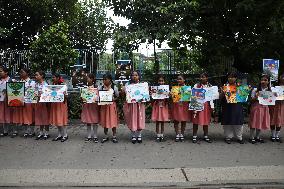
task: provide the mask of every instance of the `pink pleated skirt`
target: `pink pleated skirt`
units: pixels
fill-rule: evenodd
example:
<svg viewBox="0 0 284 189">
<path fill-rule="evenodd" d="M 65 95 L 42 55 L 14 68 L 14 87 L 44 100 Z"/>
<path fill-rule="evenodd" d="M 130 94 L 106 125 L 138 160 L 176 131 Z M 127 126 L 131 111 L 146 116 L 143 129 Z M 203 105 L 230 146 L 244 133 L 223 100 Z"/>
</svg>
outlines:
<svg viewBox="0 0 284 189">
<path fill-rule="evenodd" d="M 40 126 L 49 125 L 49 121 L 48 104 L 46 103 L 39 102 L 35 104 L 34 105 L 34 121 L 36 126 Z"/>
<path fill-rule="evenodd" d="M 0 101 L 0 123 L 12 123 L 12 108 L 11 108 L 7 106 L 7 102 L 5 101 Z"/>
<path fill-rule="evenodd" d="M 252 104 L 250 111 L 250 127 L 262 130 L 266 130 L 270 128 L 270 120 L 269 107 L 265 105 L 262 105 L 257 102 L 256 102 Z"/>
<path fill-rule="evenodd" d="M 118 116 L 116 103 L 114 102 L 113 104 L 109 105 L 104 105 L 100 106 L 100 123 L 103 128 L 113 128 L 118 126 Z"/>
<path fill-rule="evenodd" d="M 23 108 L 23 113 L 22 111 L 23 119 L 23 124 L 28 125 L 30 125 L 34 123 L 34 108 L 35 104 L 30 103 L 26 103 L 24 107 Z"/>
<path fill-rule="evenodd" d="M 187 102 L 179 102 L 175 103 L 172 103 L 172 119 L 175 121 L 181 122 L 182 121 L 190 121 L 191 119 L 191 114 L 192 114 L 190 110 L 189 112 L 189 103 Z"/>
<path fill-rule="evenodd" d="M 94 124 L 99 123 L 99 106 L 95 103 L 84 103 L 82 108 L 81 119 L 82 122 L 88 124 Z"/>
<path fill-rule="evenodd" d="M 49 123 L 53 126 L 67 126 L 68 122 L 68 111 L 67 102 L 55 102 L 50 104 L 50 108 Z"/>
<path fill-rule="evenodd" d="M 169 106 L 168 103 L 162 100 L 157 100 L 155 101 L 154 102 L 152 108 L 152 113 L 151 117 L 152 121 L 160 121 L 165 122 L 170 120 L 169 110 Z"/>
<path fill-rule="evenodd" d="M 132 131 L 140 130 L 145 129 L 145 105 L 142 103 L 125 103 L 123 107 L 124 114 L 126 125 L 127 123 L 128 128 Z"/>
<path fill-rule="evenodd" d="M 209 125 L 211 120 L 211 112 L 212 112 L 209 102 L 205 102 L 204 105 L 204 110 L 202 111 L 198 111 L 195 116 L 195 118 L 193 112 L 192 114 L 192 123 L 195 124 L 202 126 L 207 125 Z"/>
<path fill-rule="evenodd" d="M 284 101 L 276 101 L 276 102 L 275 106 L 270 106 L 270 111 L 271 125 L 282 126 L 284 126 Z"/>
</svg>

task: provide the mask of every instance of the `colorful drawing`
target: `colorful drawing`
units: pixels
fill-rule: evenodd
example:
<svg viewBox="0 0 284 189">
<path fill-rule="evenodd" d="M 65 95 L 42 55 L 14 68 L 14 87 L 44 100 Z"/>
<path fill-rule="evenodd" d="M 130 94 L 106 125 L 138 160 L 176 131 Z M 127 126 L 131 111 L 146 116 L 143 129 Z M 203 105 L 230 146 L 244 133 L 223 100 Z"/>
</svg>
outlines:
<svg viewBox="0 0 284 189">
<path fill-rule="evenodd" d="M 114 92 L 113 89 L 109 89 L 111 90 L 103 91 L 98 91 L 99 97 L 99 101 L 98 105 L 106 105 L 113 104 L 113 96 Z"/>
<path fill-rule="evenodd" d="M 191 97 L 193 97 L 201 100 L 205 100 L 205 96 L 206 90 L 202 88 L 192 88 L 191 91 L 192 95 L 191 93 Z"/>
<path fill-rule="evenodd" d="M 27 87 L 25 91 L 25 103 L 37 103 L 38 101 L 38 91 L 36 91 L 35 87 Z"/>
<path fill-rule="evenodd" d="M 275 92 L 267 91 L 259 91 L 259 95 L 258 98 L 259 104 L 266 105 L 275 105 L 276 97 L 274 93 Z"/>
<path fill-rule="evenodd" d="M 171 92 L 171 96 L 174 103 L 179 102 L 181 97 L 180 88 L 182 87 L 178 86 L 172 86 Z"/>
<path fill-rule="evenodd" d="M 63 102 L 64 100 L 65 93 L 67 92 L 67 86 L 65 85 L 45 85 L 47 86 L 43 86 L 42 93 L 40 97 L 40 102 Z"/>
<path fill-rule="evenodd" d="M 219 95 L 218 88 L 217 86 L 213 86 L 211 87 L 203 88 L 206 90 L 205 95 L 205 99 L 206 101 L 210 101 L 214 100 L 219 99 Z"/>
<path fill-rule="evenodd" d="M 237 89 L 235 85 L 226 85 L 223 87 L 223 91 L 224 91 L 227 102 L 228 103 L 237 103 L 236 97 L 236 93 Z"/>
<path fill-rule="evenodd" d="M 80 89 L 81 95 L 82 100 L 83 98 L 83 102 L 90 103 L 94 103 L 98 101 L 98 89 L 93 87 L 90 87 L 86 88 L 82 88 Z"/>
<path fill-rule="evenodd" d="M 5 95 L 6 97 L 5 93 L 6 95 L 6 83 L 4 84 L 5 83 L 1 84 L 0 85 L 0 101 L 4 101 L 5 99 Z"/>
<path fill-rule="evenodd" d="M 263 71 L 268 72 L 271 76 L 271 81 L 276 81 L 278 78 L 279 62 L 279 60 L 269 59 L 263 59 Z"/>
<path fill-rule="evenodd" d="M 126 97 L 127 103 L 145 102 L 150 101 L 150 99 L 148 83 L 144 82 L 145 83 L 131 84 L 126 86 Z"/>
<path fill-rule="evenodd" d="M 284 100 L 284 86 L 276 86 L 271 88 L 272 92 L 275 92 L 277 95 L 276 100 Z"/>
<path fill-rule="evenodd" d="M 158 86 L 151 86 L 151 90 L 152 94 L 151 95 L 153 99 L 164 99 L 169 98 L 169 85 L 160 85 Z"/>
<path fill-rule="evenodd" d="M 25 83 L 23 82 L 7 82 L 7 87 L 6 85 L 7 91 L 8 106 L 13 107 L 20 107 L 24 106 L 25 87 Z"/>
<path fill-rule="evenodd" d="M 180 101 L 186 101 L 186 102 L 190 101 L 191 95 L 191 86 L 181 86 L 180 90 L 181 96 Z"/>
<path fill-rule="evenodd" d="M 203 99 L 201 99 L 196 96 L 192 96 L 191 99 L 189 106 L 189 110 L 198 111 L 203 111 L 204 107 L 205 100 Z"/>
<path fill-rule="evenodd" d="M 247 102 L 248 97 L 251 91 L 250 87 L 247 85 L 242 85 L 237 87 L 236 97 L 236 101 L 239 102 Z"/>
</svg>

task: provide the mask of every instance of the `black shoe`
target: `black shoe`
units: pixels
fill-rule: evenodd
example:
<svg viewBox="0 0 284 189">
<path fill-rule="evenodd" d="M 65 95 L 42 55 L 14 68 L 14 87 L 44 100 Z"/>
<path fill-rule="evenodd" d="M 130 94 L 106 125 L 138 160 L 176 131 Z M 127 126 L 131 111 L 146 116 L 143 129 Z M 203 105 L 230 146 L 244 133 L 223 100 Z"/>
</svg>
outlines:
<svg viewBox="0 0 284 189">
<path fill-rule="evenodd" d="M 231 139 L 229 138 L 225 138 L 225 142 L 228 144 L 231 144 Z"/>
<path fill-rule="evenodd" d="M 260 138 L 256 138 L 256 142 L 262 143 L 266 143 L 265 142 L 264 140 Z"/>
<path fill-rule="evenodd" d="M 242 140 L 238 139 L 237 142 L 240 144 L 244 144 L 245 143 L 243 139 Z"/>
<path fill-rule="evenodd" d="M 45 135 L 39 135 L 34 139 L 37 140 L 42 140 L 44 136 Z"/>
<path fill-rule="evenodd" d="M 101 142 L 101 143 L 105 143 L 105 142 L 109 141 L 109 137 L 105 137 L 107 138 L 103 138 Z"/>
<path fill-rule="evenodd" d="M 66 142 L 64 141 L 68 140 L 68 136 L 64 137 L 66 136 L 62 137 L 61 142 Z"/>
<path fill-rule="evenodd" d="M 197 143 L 197 138 L 192 138 L 192 143 Z"/>
<path fill-rule="evenodd" d="M 160 137 L 157 136 L 156 138 L 156 142 L 160 142 L 161 141 Z"/>
<path fill-rule="evenodd" d="M 180 142 L 184 142 L 184 136 L 183 135 L 179 137 Z"/>
<path fill-rule="evenodd" d="M 113 143 L 118 143 L 118 141 L 116 137 L 113 137 L 112 140 Z"/>
<path fill-rule="evenodd" d="M 46 140 L 51 137 L 49 136 L 51 135 L 45 134 L 47 135 L 44 135 L 43 139 Z"/>
<path fill-rule="evenodd" d="M 18 133 L 13 133 L 11 136 L 11 138 L 14 138 L 18 136 Z"/>
<path fill-rule="evenodd" d="M 275 137 L 271 137 L 270 139 L 273 143 L 274 141 L 275 143 L 276 139 Z"/>
<path fill-rule="evenodd" d="M 2 133 L 1 132 L 0 137 L 3 137 L 8 136 L 8 133 Z"/>
<path fill-rule="evenodd" d="M 23 137 L 28 138 L 29 134 L 28 133 L 24 133 Z"/>
<path fill-rule="evenodd" d="M 164 142 L 165 140 L 163 136 L 160 137 L 160 142 Z"/>
<path fill-rule="evenodd" d="M 132 143 L 135 144 L 137 140 L 136 137 L 133 136 L 131 140 Z"/>
<path fill-rule="evenodd" d="M 52 141 L 57 141 L 62 139 L 64 137 L 60 136 L 55 137 L 57 138 L 52 139 Z"/>
<path fill-rule="evenodd" d="M 28 135 L 30 136 L 28 137 L 33 138 L 35 135 L 35 133 L 33 133 Z"/>
<path fill-rule="evenodd" d="M 92 140 L 91 136 L 90 138 L 88 137 L 84 140 L 87 141 L 91 141 Z"/>
<path fill-rule="evenodd" d="M 180 137 L 178 136 L 176 136 L 175 141 L 175 142 L 179 142 L 180 141 Z"/>
<path fill-rule="evenodd" d="M 276 142 L 282 143 L 282 139 L 280 137 L 276 137 Z"/>
<path fill-rule="evenodd" d="M 204 141 L 208 143 L 212 143 L 212 140 L 208 137 L 202 139 L 204 140 Z"/>
<path fill-rule="evenodd" d="M 94 143 L 98 143 L 99 141 L 97 137 L 95 137 L 93 138 L 94 142 Z"/>
<path fill-rule="evenodd" d="M 249 139 L 249 143 L 253 144 L 257 143 L 256 142 L 254 138 L 253 139 Z"/>
<path fill-rule="evenodd" d="M 138 143 L 142 143 L 142 137 L 140 135 L 138 138 L 137 136 L 137 141 Z"/>
</svg>

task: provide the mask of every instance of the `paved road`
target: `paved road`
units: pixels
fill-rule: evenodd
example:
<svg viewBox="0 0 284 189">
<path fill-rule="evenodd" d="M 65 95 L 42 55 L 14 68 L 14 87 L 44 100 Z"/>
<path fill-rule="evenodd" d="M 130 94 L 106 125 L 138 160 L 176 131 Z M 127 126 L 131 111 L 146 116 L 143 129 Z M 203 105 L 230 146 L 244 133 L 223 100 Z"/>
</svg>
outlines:
<svg viewBox="0 0 284 189">
<path fill-rule="evenodd" d="M 188 124 L 185 143 L 174 143 L 173 123 L 165 125 L 166 142 L 160 143 L 154 142 L 155 134 L 154 124 L 147 124 L 147 129 L 143 132 L 144 140 L 142 144 L 131 144 L 129 130 L 123 125 L 119 126 L 118 133 L 119 144 L 113 144 L 112 142 L 102 143 L 85 142 L 86 128 L 80 124 L 73 124 L 68 128 L 69 140 L 63 143 L 50 141 L 36 141 L 30 138 L 26 139 L 19 137 L 13 139 L 9 138 L 0 138 L 0 186 L 41 186 L 56 185 L 73 186 L 140 186 L 144 185 L 153 186 L 192 186 L 202 184 L 208 185 L 233 183 L 238 184 L 242 183 L 253 184 L 258 183 L 271 186 L 275 184 L 284 186 L 284 144 L 268 142 L 270 131 L 263 132 L 263 137 L 267 139 L 267 143 L 253 145 L 249 143 L 243 144 L 233 143 L 229 145 L 223 142 L 223 131 L 221 125 L 212 125 L 210 132 L 214 142 L 210 144 L 200 141 L 196 144 L 191 143 L 192 126 Z M 243 137 L 248 138 L 249 131 L 246 125 Z M 56 136 L 56 129 L 51 129 L 51 135 Z M 99 138 L 102 138 L 102 129 L 99 127 Z"/>
</svg>

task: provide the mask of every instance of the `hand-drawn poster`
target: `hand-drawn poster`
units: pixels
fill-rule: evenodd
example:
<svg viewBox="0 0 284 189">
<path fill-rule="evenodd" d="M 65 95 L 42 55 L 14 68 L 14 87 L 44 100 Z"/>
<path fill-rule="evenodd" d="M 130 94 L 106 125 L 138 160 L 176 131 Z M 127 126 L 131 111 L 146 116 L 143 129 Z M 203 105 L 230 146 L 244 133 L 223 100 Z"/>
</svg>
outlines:
<svg viewBox="0 0 284 189">
<path fill-rule="evenodd" d="M 275 105 L 276 97 L 274 93 L 275 92 L 267 91 L 259 91 L 259 95 L 258 98 L 259 104 L 266 105 Z"/>
<path fill-rule="evenodd" d="M 227 102 L 228 103 L 237 103 L 236 96 L 236 91 L 237 89 L 235 85 L 226 85 L 223 87 L 223 91 L 224 91 Z"/>
<path fill-rule="evenodd" d="M 192 88 L 191 91 L 192 95 L 191 93 L 191 97 L 197 98 L 203 100 L 205 100 L 205 96 L 206 90 L 202 88 Z"/>
<path fill-rule="evenodd" d="M 25 91 L 25 103 L 37 103 L 38 101 L 38 91 L 36 91 L 35 87 L 27 87 Z"/>
<path fill-rule="evenodd" d="M 242 85 L 237 87 L 236 100 L 238 102 L 247 102 L 248 98 L 249 95 L 251 91 L 249 86 L 247 85 Z"/>
<path fill-rule="evenodd" d="M 218 88 L 217 86 L 213 86 L 211 87 L 203 88 L 206 90 L 205 95 L 205 101 L 210 101 L 214 100 L 219 99 L 219 95 Z"/>
<path fill-rule="evenodd" d="M 5 100 L 6 92 L 6 83 L 2 83 L 4 84 L 0 84 L 0 101 L 4 101 Z"/>
<path fill-rule="evenodd" d="M 169 98 L 169 85 L 160 85 L 158 86 L 151 86 L 151 95 L 153 99 L 164 99 Z"/>
<path fill-rule="evenodd" d="M 148 83 L 144 82 L 145 83 L 131 84 L 126 86 L 126 97 L 127 103 L 145 102 L 150 101 L 150 99 Z"/>
<path fill-rule="evenodd" d="M 40 97 L 40 102 L 62 102 L 64 101 L 64 97 L 67 90 L 67 89 L 66 85 L 45 85 L 47 86 L 43 86 L 42 93 Z"/>
<path fill-rule="evenodd" d="M 174 103 L 179 102 L 181 97 L 180 88 L 182 87 L 178 86 L 172 86 L 171 92 L 171 96 Z"/>
<path fill-rule="evenodd" d="M 80 90 L 81 94 L 81 98 L 83 99 L 83 102 L 88 103 L 96 103 L 98 100 L 98 89 L 93 87 L 89 87 L 85 88 L 81 88 Z"/>
<path fill-rule="evenodd" d="M 204 109 L 205 97 L 206 90 L 202 88 L 192 88 L 191 91 L 191 97 L 190 101 L 189 110 L 200 111 L 202 111 Z"/>
<path fill-rule="evenodd" d="M 272 92 L 278 93 L 277 94 L 276 100 L 284 100 L 284 86 L 276 86 L 271 88 Z"/>
<path fill-rule="evenodd" d="M 181 96 L 180 101 L 185 102 L 186 102 L 190 101 L 191 95 L 191 86 L 181 86 L 180 90 Z"/>
<path fill-rule="evenodd" d="M 269 59 L 263 59 L 263 71 L 269 73 L 271 76 L 271 81 L 274 81 L 278 80 L 278 76 L 279 64 L 279 60 Z"/>
<path fill-rule="evenodd" d="M 113 96 L 114 92 L 113 89 L 109 89 L 111 90 L 102 90 L 98 91 L 99 97 L 99 101 L 98 105 L 106 105 L 113 104 Z"/>
<path fill-rule="evenodd" d="M 7 91 L 8 106 L 13 107 L 20 107 L 24 106 L 25 87 L 25 83 L 23 82 L 7 82 L 7 86 L 6 87 L 7 89 L 6 93 Z"/>
</svg>

